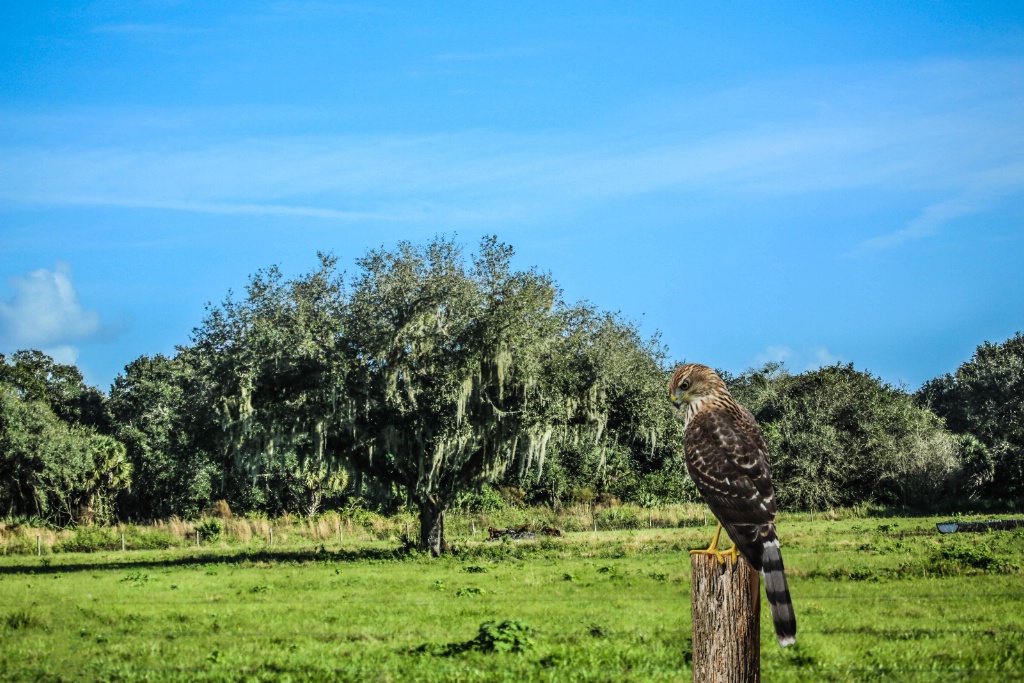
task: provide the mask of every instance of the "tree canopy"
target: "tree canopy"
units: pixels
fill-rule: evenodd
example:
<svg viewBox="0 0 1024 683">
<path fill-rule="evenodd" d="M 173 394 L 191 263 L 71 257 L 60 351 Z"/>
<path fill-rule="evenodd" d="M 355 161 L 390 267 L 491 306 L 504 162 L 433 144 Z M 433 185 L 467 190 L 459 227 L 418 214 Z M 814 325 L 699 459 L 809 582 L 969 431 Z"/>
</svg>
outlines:
<svg viewBox="0 0 1024 683">
<path fill-rule="evenodd" d="M 953 373 L 938 377 L 926 383 L 917 394 L 918 403 L 935 411 L 953 431 L 974 438 L 987 449 L 988 455 L 975 446 L 975 469 L 980 471 L 977 476 L 987 480 L 986 493 L 997 498 L 1019 499 L 1024 497 L 1024 334 L 1017 332 L 1013 337 L 1001 343 L 985 342 L 978 346 L 972 358 L 963 364 Z M 990 457 L 994 471 L 987 478 L 983 475 Z"/>
<path fill-rule="evenodd" d="M 665 459 L 671 434 L 679 434 L 662 396 L 664 378 L 657 344 L 642 342 L 633 326 L 585 305 L 565 306 L 549 274 L 512 268 L 513 249 L 487 237 L 470 259 L 453 240 L 438 238 L 423 247 L 401 242 L 395 250 L 372 250 L 356 262 L 358 270 L 347 287 L 333 257 L 322 256 L 318 271 L 288 282 L 275 267 L 254 275 L 241 301 L 230 298 L 210 311 L 195 336 L 194 353 L 205 362 L 209 377 L 207 403 L 215 406 L 222 427 L 221 452 L 250 476 L 259 476 L 281 462 L 301 471 L 312 514 L 326 490 L 344 487 L 347 471 L 393 487 L 418 507 L 421 519 L 420 546 L 437 554 L 444 550 L 444 514 L 460 492 L 497 480 L 512 468 L 520 477 L 543 474 L 547 454 L 554 444 L 563 464 L 578 465 L 585 461 L 603 472 L 612 453 L 640 451 Z"/>
<path fill-rule="evenodd" d="M 419 546 L 436 554 L 445 551 L 444 514 L 471 497 L 497 499 L 488 486 L 500 487 L 506 499 L 547 505 L 624 501 L 645 505 L 698 498 L 683 465 L 683 429 L 664 394 L 670 364 L 658 336 L 645 339 L 634 322 L 585 302 L 567 303 L 549 273 L 515 268 L 513 248 L 489 236 L 469 255 L 452 239 L 439 237 L 425 244 L 369 250 L 346 276 L 333 255 L 321 254 L 315 269 L 288 280 L 275 265 L 253 274 L 241 295 L 209 307 L 191 342 L 171 356 L 141 356 L 127 365 L 106 396 L 85 384 L 80 371 L 31 349 L 0 357 L 0 515 L 33 517 L 56 524 L 199 516 L 220 498 L 239 511 L 316 514 L 325 508 L 361 504 L 385 511 L 408 505 L 421 515 Z M 795 374 L 774 363 L 724 378 L 737 399 L 755 413 L 768 443 L 781 507 L 817 509 L 868 502 L 911 505 L 986 497 L 1013 500 L 1024 494 L 1024 335 L 999 344 L 985 343 L 953 374 L 933 379 L 914 395 L 843 363 Z"/>
<path fill-rule="evenodd" d="M 771 364 L 728 380 L 734 395 L 756 415 L 772 456 L 773 477 L 782 508 L 820 509 L 869 502 L 912 505 L 925 503 L 941 494 L 963 493 L 965 483 L 963 474 L 964 444 L 947 432 L 936 415 L 915 405 L 912 396 L 849 364 L 838 364 L 794 375 L 778 364 Z"/>
<path fill-rule="evenodd" d="M 101 522 L 112 519 L 116 495 L 131 485 L 132 471 L 123 443 L 97 430 L 104 423 L 102 411 L 102 394 L 85 385 L 77 368 L 56 363 L 40 351 L 18 351 L 9 362 L 0 355 L 0 515 L 32 517 L 56 524 Z"/>
<path fill-rule="evenodd" d="M 143 484 L 122 491 L 118 500 L 120 512 L 124 518 L 159 519 L 174 516 L 197 517 L 209 503 L 219 476 L 211 451 L 212 441 L 219 435 L 212 414 L 197 388 L 202 383 L 196 376 L 195 360 L 186 352 L 174 358 L 142 356 L 131 362 L 115 380 L 105 407 L 113 428 L 113 435 L 125 445 L 127 459 L 133 467 L 135 480 Z"/>
</svg>

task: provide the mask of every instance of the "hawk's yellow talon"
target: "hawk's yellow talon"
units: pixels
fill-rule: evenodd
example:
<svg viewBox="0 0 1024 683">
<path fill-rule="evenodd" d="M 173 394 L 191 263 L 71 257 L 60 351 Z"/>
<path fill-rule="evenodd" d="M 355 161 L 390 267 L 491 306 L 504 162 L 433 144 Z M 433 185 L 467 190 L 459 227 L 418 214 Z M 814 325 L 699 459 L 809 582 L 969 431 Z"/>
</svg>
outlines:
<svg viewBox="0 0 1024 683">
<path fill-rule="evenodd" d="M 718 544 L 722 529 L 721 523 L 719 523 L 714 536 L 708 548 L 704 549 L 696 549 L 688 551 L 690 555 L 701 554 L 714 555 L 720 564 L 724 564 L 727 555 L 731 560 L 734 567 L 738 562 L 739 553 L 734 543 L 728 550 L 722 551 L 718 551 Z"/>
</svg>

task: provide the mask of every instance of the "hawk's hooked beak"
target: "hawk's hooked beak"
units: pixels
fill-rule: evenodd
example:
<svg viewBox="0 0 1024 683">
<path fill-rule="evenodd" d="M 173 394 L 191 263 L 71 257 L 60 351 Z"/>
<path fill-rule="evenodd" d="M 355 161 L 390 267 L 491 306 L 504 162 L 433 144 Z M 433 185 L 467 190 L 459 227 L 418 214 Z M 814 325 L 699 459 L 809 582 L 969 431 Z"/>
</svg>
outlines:
<svg viewBox="0 0 1024 683">
<path fill-rule="evenodd" d="M 677 408 L 681 408 L 686 398 L 686 393 L 681 396 L 674 392 L 670 392 L 669 397 L 673 404 Z"/>
</svg>

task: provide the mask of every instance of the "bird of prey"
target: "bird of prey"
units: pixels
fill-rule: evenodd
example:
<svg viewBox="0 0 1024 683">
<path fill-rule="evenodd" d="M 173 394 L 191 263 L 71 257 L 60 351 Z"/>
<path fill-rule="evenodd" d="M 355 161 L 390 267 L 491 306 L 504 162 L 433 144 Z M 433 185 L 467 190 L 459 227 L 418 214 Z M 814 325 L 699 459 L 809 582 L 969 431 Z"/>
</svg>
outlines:
<svg viewBox="0 0 1024 683">
<path fill-rule="evenodd" d="M 705 550 L 694 550 L 690 554 L 712 554 L 723 564 L 727 556 L 735 564 L 740 554 L 762 575 L 778 640 L 782 648 L 795 642 L 796 622 L 775 527 L 776 503 L 765 441 L 753 415 L 733 399 L 724 382 L 713 369 L 699 364 L 685 364 L 675 369 L 669 384 L 670 399 L 677 408 L 685 411 L 685 457 L 687 468 L 700 493 L 719 523 L 710 546 Z M 718 551 L 718 540 L 724 527 L 734 546 L 725 551 Z"/>
</svg>

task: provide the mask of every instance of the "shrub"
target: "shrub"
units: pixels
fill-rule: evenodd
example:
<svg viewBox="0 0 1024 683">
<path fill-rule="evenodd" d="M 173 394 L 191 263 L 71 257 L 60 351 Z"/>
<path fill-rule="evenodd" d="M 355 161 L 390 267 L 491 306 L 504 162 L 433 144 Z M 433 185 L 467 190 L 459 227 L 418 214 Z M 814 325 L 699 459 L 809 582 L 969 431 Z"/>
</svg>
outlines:
<svg viewBox="0 0 1024 683">
<path fill-rule="evenodd" d="M 223 525 L 219 519 L 212 518 L 206 519 L 200 524 L 196 528 L 199 533 L 202 540 L 215 541 L 220 537 L 223 531 Z"/>
<path fill-rule="evenodd" d="M 485 653 L 521 653 L 533 647 L 533 629 L 527 624 L 514 620 L 504 620 L 500 622 L 490 621 L 480 624 L 477 636 L 467 642 L 443 644 L 424 644 L 411 651 L 418 654 L 428 654 L 447 657 L 470 651 Z"/>
<path fill-rule="evenodd" d="M 658 470 L 642 474 L 631 472 L 622 477 L 611 486 L 611 492 L 625 503 L 632 503 L 645 508 L 655 507 L 666 504 L 695 502 L 700 499 L 692 480 L 688 477 L 679 463 L 673 463 L 665 470 Z"/>
<path fill-rule="evenodd" d="M 461 493 L 456 497 L 455 508 L 463 511 L 476 513 L 501 511 L 508 507 L 506 500 L 500 493 L 489 486 L 484 485 L 479 491 L 470 491 Z"/>
<path fill-rule="evenodd" d="M 534 643 L 531 637 L 533 630 L 528 624 L 514 620 L 504 620 L 499 622 L 490 621 L 480 624 L 478 635 L 473 640 L 466 644 L 468 649 L 484 652 L 523 652 L 532 647 Z"/>
<path fill-rule="evenodd" d="M 146 584 L 151 578 L 146 574 L 139 571 L 133 571 L 121 579 L 122 582 L 126 582 L 137 585 Z"/>
<path fill-rule="evenodd" d="M 120 534 L 114 528 L 94 527 L 78 527 L 71 536 L 57 541 L 53 547 L 54 552 L 94 552 L 112 550 L 119 550 L 121 546 Z"/>
<path fill-rule="evenodd" d="M 161 530 L 154 530 L 143 532 L 133 529 L 126 533 L 126 548 L 133 550 L 144 550 L 166 549 L 178 545 L 180 541 L 169 533 Z"/>
<path fill-rule="evenodd" d="M 637 528 L 640 524 L 640 520 L 639 509 L 634 506 L 622 506 L 618 507 L 609 507 L 600 512 L 598 516 L 598 525 L 605 528 Z M 646 522 L 646 513 L 644 517 Z"/>
<path fill-rule="evenodd" d="M 933 558 L 933 563 L 940 571 L 944 565 L 951 564 L 959 567 L 979 569 L 986 571 L 1005 571 L 1011 567 L 1005 559 L 996 556 L 992 548 L 985 544 L 974 544 L 961 542 L 940 547 Z"/>
<path fill-rule="evenodd" d="M 511 486 L 503 486 L 498 489 L 499 494 L 508 506 L 517 508 L 526 506 L 526 493 L 522 488 Z"/>
<path fill-rule="evenodd" d="M 868 372 L 856 370 L 851 364 L 836 364 L 792 376 L 782 366 L 770 364 L 761 370 L 751 370 L 730 382 L 732 394 L 756 416 L 772 456 L 772 470 L 780 508 L 820 510 L 874 500 L 881 503 L 917 505 L 955 494 L 956 483 L 962 479 L 960 456 L 956 442 L 936 415 L 915 405 L 913 398 L 901 389 L 890 386 Z"/>
<path fill-rule="evenodd" d="M 591 505 L 597 500 L 597 494 L 593 488 L 587 487 L 574 489 L 568 493 L 568 498 L 569 502 L 574 504 Z"/>
</svg>

